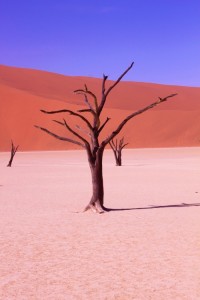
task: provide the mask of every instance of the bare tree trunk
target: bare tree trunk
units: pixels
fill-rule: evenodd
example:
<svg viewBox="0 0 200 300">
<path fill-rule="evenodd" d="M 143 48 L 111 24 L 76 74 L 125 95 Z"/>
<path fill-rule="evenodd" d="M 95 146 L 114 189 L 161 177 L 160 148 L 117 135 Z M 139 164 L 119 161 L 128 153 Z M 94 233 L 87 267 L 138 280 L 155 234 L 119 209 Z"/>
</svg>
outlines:
<svg viewBox="0 0 200 300">
<path fill-rule="evenodd" d="M 86 207 L 84 211 L 91 210 L 94 212 L 98 213 L 102 213 L 106 211 L 106 209 L 104 206 L 104 193 L 103 174 L 103 166 L 102 162 L 103 158 L 103 150 L 101 149 L 96 153 L 95 160 L 93 156 L 93 161 L 91 161 L 91 156 L 89 156 L 89 164 L 91 172 L 92 182 L 92 195 L 91 199 L 89 203 Z"/>
<path fill-rule="evenodd" d="M 7 166 L 7 167 L 11 167 L 12 165 L 13 160 L 15 155 L 17 151 L 19 146 L 14 146 L 14 144 L 12 140 L 11 142 L 11 154 L 9 162 Z"/>
<path fill-rule="evenodd" d="M 117 151 L 112 149 L 114 154 L 116 165 L 117 166 L 121 166 L 122 164 L 122 151 L 121 150 L 117 150 Z"/>
<path fill-rule="evenodd" d="M 116 161 L 116 166 L 121 166 L 122 164 L 122 151 L 119 151 L 118 154 Z"/>
<path fill-rule="evenodd" d="M 116 165 L 117 166 L 119 166 L 118 155 L 117 151 L 112 148 L 114 154 Z"/>
</svg>

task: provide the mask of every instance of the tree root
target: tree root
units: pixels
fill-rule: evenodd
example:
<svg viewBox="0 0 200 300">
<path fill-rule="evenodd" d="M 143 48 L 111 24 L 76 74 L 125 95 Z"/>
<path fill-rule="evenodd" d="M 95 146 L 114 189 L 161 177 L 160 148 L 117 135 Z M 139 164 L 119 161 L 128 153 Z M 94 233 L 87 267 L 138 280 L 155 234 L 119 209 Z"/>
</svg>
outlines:
<svg viewBox="0 0 200 300">
<path fill-rule="evenodd" d="M 105 207 L 103 207 L 98 203 L 93 203 L 95 204 L 90 204 L 86 206 L 86 208 L 82 211 L 84 212 L 89 211 L 93 211 L 91 212 L 96 213 L 100 214 L 104 213 L 108 211 Z"/>
</svg>

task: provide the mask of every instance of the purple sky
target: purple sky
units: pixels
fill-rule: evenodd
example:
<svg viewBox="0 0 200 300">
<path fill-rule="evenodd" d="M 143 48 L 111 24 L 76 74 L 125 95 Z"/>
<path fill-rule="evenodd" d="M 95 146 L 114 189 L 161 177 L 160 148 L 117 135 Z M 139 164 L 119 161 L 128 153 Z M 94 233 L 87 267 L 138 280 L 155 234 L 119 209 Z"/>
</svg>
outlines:
<svg viewBox="0 0 200 300">
<path fill-rule="evenodd" d="M 126 75 L 125 80 L 194 86 L 200 86 L 200 0 L 55 0 L 0 0 L 0 64 L 45 70 L 68 75 L 99 77 L 104 73 L 111 79 L 116 79 L 120 73 L 134 61 L 136 66 Z"/>
</svg>

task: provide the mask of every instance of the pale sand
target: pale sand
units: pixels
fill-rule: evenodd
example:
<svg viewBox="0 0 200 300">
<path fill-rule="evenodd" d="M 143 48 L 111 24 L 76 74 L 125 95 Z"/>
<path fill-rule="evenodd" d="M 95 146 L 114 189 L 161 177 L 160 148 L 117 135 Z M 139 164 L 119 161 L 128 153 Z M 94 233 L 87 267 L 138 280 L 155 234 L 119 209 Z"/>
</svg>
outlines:
<svg viewBox="0 0 200 300">
<path fill-rule="evenodd" d="M 88 202 L 91 195 L 91 186 L 89 169 L 84 151 L 17 153 L 12 168 L 6 168 L 10 153 L 0 153 L 0 208 L 1 212 L 0 227 L 0 300 L 19 300 L 106 299 L 111 300 L 115 299 L 126 300 L 132 299 L 143 300 L 200 300 L 200 205 L 200 169 L 200 148 L 175 148 L 173 149 L 140 149 L 123 151 L 123 167 L 115 167 L 113 155 L 110 151 L 106 151 L 104 160 L 105 204 L 112 208 L 134 208 L 130 210 L 119 210 L 100 215 L 89 213 L 73 213 L 73 211 L 81 211 Z"/>
</svg>

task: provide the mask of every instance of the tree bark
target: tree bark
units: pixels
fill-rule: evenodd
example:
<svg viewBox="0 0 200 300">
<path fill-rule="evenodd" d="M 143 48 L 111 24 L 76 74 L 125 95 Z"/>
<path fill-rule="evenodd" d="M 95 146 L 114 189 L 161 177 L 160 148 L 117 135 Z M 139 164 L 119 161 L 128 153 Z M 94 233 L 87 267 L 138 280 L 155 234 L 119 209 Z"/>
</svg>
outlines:
<svg viewBox="0 0 200 300">
<path fill-rule="evenodd" d="M 103 173 L 103 150 L 99 149 L 96 154 L 96 155 L 91 157 L 91 154 L 88 154 L 89 166 L 90 166 L 92 181 L 92 195 L 91 199 L 89 203 L 86 207 L 84 211 L 90 210 L 97 213 L 102 213 L 106 211 L 106 209 L 104 206 L 104 194 Z"/>
</svg>

